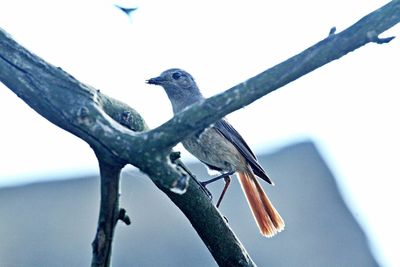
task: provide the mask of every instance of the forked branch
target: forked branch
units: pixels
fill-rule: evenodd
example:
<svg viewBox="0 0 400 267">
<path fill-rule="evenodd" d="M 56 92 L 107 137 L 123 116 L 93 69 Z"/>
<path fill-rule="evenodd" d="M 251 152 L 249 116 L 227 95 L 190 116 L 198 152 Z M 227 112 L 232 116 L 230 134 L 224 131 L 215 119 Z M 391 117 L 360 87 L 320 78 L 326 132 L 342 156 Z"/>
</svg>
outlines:
<svg viewBox="0 0 400 267">
<path fill-rule="evenodd" d="M 189 220 L 219 265 L 224 266 L 253 266 L 253 262 L 224 219 L 198 184 L 181 168 L 171 162 L 169 158 L 172 147 L 189 135 L 208 126 L 224 116 L 297 79 L 302 76 L 371 42 L 380 44 L 390 42 L 393 37 L 379 38 L 380 34 L 400 22 L 400 0 L 395 0 L 369 14 L 347 29 L 337 34 L 332 29 L 328 37 L 300 53 L 277 65 L 220 94 L 194 105 L 154 130 L 148 130 L 144 121 L 138 113 L 127 105 L 106 96 L 89 86 L 83 84 L 62 70 L 47 63 L 18 44 L 4 31 L 0 30 L 0 80 L 36 111 L 50 121 L 84 140 L 95 150 L 100 162 L 107 163 L 101 169 L 102 173 L 111 178 L 112 186 L 107 185 L 107 178 L 102 180 L 102 199 L 111 205 L 106 206 L 105 217 L 114 224 L 118 218 L 118 202 L 111 202 L 116 199 L 119 182 L 119 168 L 126 164 L 132 164 L 148 174 L 154 183 L 179 207 Z M 104 266 L 108 266 L 109 258 L 105 257 Z M 111 239 L 109 245 L 103 247 L 111 249 Z"/>
</svg>

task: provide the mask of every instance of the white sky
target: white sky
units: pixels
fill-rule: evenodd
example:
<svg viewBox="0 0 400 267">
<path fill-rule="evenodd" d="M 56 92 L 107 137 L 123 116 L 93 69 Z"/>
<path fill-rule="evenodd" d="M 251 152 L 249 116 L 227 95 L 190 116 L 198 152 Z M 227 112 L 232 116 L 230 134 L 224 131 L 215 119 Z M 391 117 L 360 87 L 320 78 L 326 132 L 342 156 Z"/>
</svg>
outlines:
<svg viewBox="0 0 400 267">
<path fill-rule="evenodd" d="M 177 1 L 125 1 L 120 3 L 140 7 L 130 19 L 113 6 L 113 1 L 1 0 L 0 5 L 0 26 L 26 47 L 49 62 L 66 70 L 80 80 L 102 90 L 106 94 L 122 100 L 138 110 L 153 128 L 171 117 L 171 107 L 161 88 L 146 85 L 144 81 L 171 67 L 183 68 L 193 74 L 204 94 L 210 96 L 228 88 L 288 58 L 326 37 L 331 27 L 336 26 L 339 32 L 349 26 L 366 14 L 383 5 L 386 1 L 337 0 L 333 1 Z M 273 150 L 289 142 L 307 138 L 314 140 L 334 173 L 355 216 L 367 231 L 379 260 L 383 266 L 400 266 L 398 247 L 400 218 L 398 206 L 400 202 L 399 186 L 400 170 L 398 161 L 400 148 L 398 118 L 400 113 L 399 96 L 400 38 L 386 45 L 371 44 L 321 68 L 228 117 L 256 151 Z M 96 171 L 97 163 L 88 145 L 46 121 L 34 112 L 8 89 L 0 84 L 0 121 L 3 126 L 0 137 L 0 185 L 8 185 L 32 181 L 32 177 L 62 177 Z M 399 35 L 400 26 L 396 26 L 384 36 Z"/>
</svg>

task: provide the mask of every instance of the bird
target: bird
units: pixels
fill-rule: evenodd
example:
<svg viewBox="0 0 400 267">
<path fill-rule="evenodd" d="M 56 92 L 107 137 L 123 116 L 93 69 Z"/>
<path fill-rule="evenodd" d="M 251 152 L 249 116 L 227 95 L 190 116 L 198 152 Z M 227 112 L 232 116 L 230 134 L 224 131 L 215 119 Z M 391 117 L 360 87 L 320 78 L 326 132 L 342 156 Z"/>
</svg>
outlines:
<svg viewBox="0 0 400 267">
<path fill-rule="evenodd" d="M 116 4 L 114 4 L 114 6 L 123 12 L 129 17 L 130 17 L 132 13 L 138 9 L 137 7 L 123 7 Z"/>
<path fill-rule="evenodd" d="M 257 176 L 270 184 L 274 184 L 268 176 L 263 168 L 259 163 L 255 155 L 243 138 L 225 118 L 222 118 L 204 130 L 195 133 L 187 137 L 181 141 L 184 147 L 188 151 L 208 167 L 221 173 L 221 175 L 203 183 L 204 185 L 222 178 L 225 178 L 225 186 L 216 206 L 218 208 L 227 189 L 231 180 L 230 175 L 237 173 L 238 178 L 245 195 L 254 218 L 262 235 L 266 237 L 272 237 L 284 229 L 285 225 L 284 221 L 269 199 L 256 177 Z M 147 80 L 147 84 L 158 85 L 163 87 L 171 103 L 174 114 L 177 114 L 189 106 L 197 102 L 205 99 L 191 74 L 181 69 L 173 68 L 162 72 L 160 76 Z"/>
</svg>

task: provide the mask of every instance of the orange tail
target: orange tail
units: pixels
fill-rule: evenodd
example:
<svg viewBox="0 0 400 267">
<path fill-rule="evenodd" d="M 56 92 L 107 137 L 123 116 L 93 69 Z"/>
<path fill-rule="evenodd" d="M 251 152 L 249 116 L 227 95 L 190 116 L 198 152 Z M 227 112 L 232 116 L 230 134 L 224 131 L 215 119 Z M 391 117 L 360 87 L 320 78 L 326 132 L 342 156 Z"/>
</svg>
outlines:
<svg viewBox="0 0 400 267">
<path fill-rule="evenodd" d="M 285 225 L 283 220 L 277 211 L 273 206 L 269 199 L 258 182 L 254 174 L 250 170 L 245 172 L 239 172 L 239 180 L 244 191 L 253 215 L 262 234 L 267 237 L 271 237 L 283 230 Z"/>
</svg>

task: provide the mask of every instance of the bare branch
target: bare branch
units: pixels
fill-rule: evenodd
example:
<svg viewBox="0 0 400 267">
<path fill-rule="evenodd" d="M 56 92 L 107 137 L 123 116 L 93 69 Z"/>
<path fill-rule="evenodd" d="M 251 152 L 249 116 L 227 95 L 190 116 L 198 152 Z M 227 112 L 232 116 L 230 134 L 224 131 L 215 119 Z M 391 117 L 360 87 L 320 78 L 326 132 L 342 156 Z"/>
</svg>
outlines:
<svg viewBox="0 0 400 267">
<path fill-rule="evenodd" d="M 121 211 L 119 208 L 119 193 L 120 173 L 123 166 L 119 165 L 111 165 L 103 161 L 101 157 L 98 156 L 101 179 L 101 196 L 100 209 L 97 229 L 95 238 L 92 244 L 92 267 L 105 267 L 110 266 L 111 258 L 112 243 L 115 227 L 121 216 Z M 126 217 L 125 220 L 129 220 Z"/>
<path fill-rule="evenodd" d="M 136 138 L 137 133 L 132 131 L 142 131 L 147 129 L 145 122 L 135 110 L 120 102 L 104 95 L 89 86 L 84 85 L 62 70 L 45 62 L 22 47 L 3 31 L 0 31 L 0 80 L 13 91 L 38 113 L 60 127 L 85 140 L 96 152 L 101 170 L 102 203 L 100 212 L 98 229 L 93 246 L 93 264 L 108 264 L 111 251 L 111 241 L 118 203 L 117 195 L 119 180 L 119 169 L 127 163 L 133 164 L 146 172 L 157 186 L 163 190 L 186 215 L 219 264 L 224 265 L 250 266 L 254 265 L 246 251 L 224 220 L 201 187 L 191 179 L 189 192 L 181 196 L 172 192 L 170 187 L 179 187 L 183 192 L 187 188 L 189 174 L 183 170 L 182 163 L 177 161 L 177 168 L 169 160 L 170 149 L 146 150 L 146 141 L 141 138 Z M 224 239 L 216 238 L 223 235 Z"/>
<path fill-rule="evenodd" d="M 328 37 L 297 55 L 234 87 L 223 93 L 193 105 L 156 129 L 140 133 L 136 132 L 148 130 L 145 122 L 135 110 L 120 102 L 103 95 L 99 91 L 81 83 L 61 69 L 47 63 L 18 44 L 0 29 L 0 80 L 36 111 L 53 123 L 86 141 L 95 151 L 100 163 L 101 171 L 108 174 L 103 177 L 113 177 L 113 185 L 108 193 L 114 197 L 106 198 L 110 205 L 104 205 L 110 222 L 115 222 L 121 216 L 118 212 L 115 194 L 118 190 L 119 168 L 128 163 L 132 164 L 148 174 L 154 183 L 169 196 L 174 203 L 184 212 L 220 266 L 250 266 L 255 265 L 221 215 L 201 189 L 199 184 L 194 182 L 185 171 L 173 164 L 169 159 L 171 148 L 181 140 L 195 131 L 203 129 L 229 113 L 242 107 L 302 76 L 370 42 L 381 43 L 389 42 L 392 38 L 379 38 L 380 34 L 400 21 L 400 0 L 395 0 L 368 15 L 341 33 L 330 32 Z M 98 249 L 99 242 L 95 240 L 94 250 Z M 112 229 L 107 230 L 112 238 L 113 225 Z M 107 184 L 103 178 L 102 187 Z"/>
<path fill-rule="evenodd" d="M 394 37 L 379 39 L 378 36 L 382 33 L 400 22 L 400 0 L 395 0 L 380 8 L 366 16 L 342 32 L 335 34 L 336 29 L 331 29 L 329 36 L 311 47 L 279 64 L 245 81 L 222 93 L 212 97 L 204 101 L 193 105 L 156 129 L 142 134 L 157 146 L 173 147 L 184 138 L 197 130 L 203 129 L 226 115 L 251 103 L 265 95 L 311 72 L 316 69 L 353 51 L 371 42 L 380 44 L 390 42 Z"/>
</svg>

